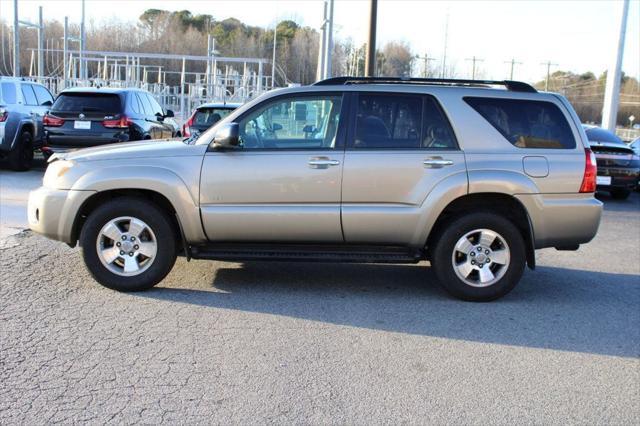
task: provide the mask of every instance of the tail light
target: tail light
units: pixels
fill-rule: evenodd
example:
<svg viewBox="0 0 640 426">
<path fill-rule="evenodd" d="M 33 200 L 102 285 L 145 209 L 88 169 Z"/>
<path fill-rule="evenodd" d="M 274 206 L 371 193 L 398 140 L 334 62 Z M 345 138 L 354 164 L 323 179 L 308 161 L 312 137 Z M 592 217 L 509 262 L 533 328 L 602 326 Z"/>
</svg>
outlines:
<svg viewBox="0 0 640 426">
<path fill-rule="evenodd" d="M 5 122 L 8 118 L 8 111 L 7 111 L 4 109 L 0 109 L 0 122 Z"/>
<path fill-rule="evenodd" d="M 582 182 L 579 193 L 592 193 L 596 191 L 596 185 L 597 167 L 595 154 L 589 149 L 587 147 L 585 150 L 586 160 L 584 174 Z"/>
<path fill-rule="evenodd" d="M 183 133 L 182 131 L 183 136 L 187 137 L 191 136 L 190 129 L 190 128 L 193 124 L 195 116 L 195 111 L 190 118 L 183 124 Z"/>
<path fill-rule="evenodd" d="M 127 128 L 131 125 L 133 124 L 132 120 L 125 116 L 123 116 L 118 119 L 112 120 L 104 120 L 102 123 L 104 127 L 109 128 Z"/>
<path fill-rule="evenodd" d="M 43 118 L 43 123 L 45 126 L 58 127 L 62 126 L 64 124 L 65 120 L 61 118 L 46 114 Z"/>
</svg>

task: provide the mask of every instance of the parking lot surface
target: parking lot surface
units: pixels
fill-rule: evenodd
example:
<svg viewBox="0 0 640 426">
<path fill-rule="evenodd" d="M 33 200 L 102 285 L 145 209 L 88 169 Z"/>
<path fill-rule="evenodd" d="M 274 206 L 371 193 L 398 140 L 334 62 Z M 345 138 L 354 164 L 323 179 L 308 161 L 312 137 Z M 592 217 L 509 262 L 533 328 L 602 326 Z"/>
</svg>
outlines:
<svg viewBox="0 0 640 426">
<path fill-rule="evenodd" d="M 526 271 L 521 284 L 505 298 L 487 305 L 454 301 L 441 290 L 426 265 L 344 265 L 289 263 L 231 263 L 179 260 L 169 277 L 155 289 L 144 293 L 122 294 L 98 286 L 85 270 L 79 250 L 26 232 L 0 237 L 0 424 L 33 424 L 88 421 L 96 423 L 347 423 L 352 424 L 401 423 L 503 424 L 508 423 L 640 424 L 640 195 L 636 193 L 624 203 L 603 196 L 605 211 L 598 237 L 577 252 L 539 251 L 537 271 Z M 18 229 L 25 196 L 6 171 L 0 171 L 3 221 L 9 203 Z M 26 176 L 23 188 L 34 183 Z"/>
</svg>

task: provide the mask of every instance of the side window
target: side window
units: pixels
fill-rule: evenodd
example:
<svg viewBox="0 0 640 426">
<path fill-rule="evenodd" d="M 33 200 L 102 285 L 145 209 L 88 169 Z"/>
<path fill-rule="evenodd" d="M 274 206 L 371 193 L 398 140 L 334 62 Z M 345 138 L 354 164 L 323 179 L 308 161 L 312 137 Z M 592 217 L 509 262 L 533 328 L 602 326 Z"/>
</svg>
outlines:
<svg viewBox="0 0 640 426">
<path fill-rule="evenodd" d="M 358 148 L 392 149 L 397 148 L 419 148 L 423 145 L 421 141 L 422 135 L 423 100 L 421 96 L 410 95 L 376 94 L 360 94 L 358 98 L 355 135 L 353 147 Z"/>
<path fill-rule="evenodd" d="M 336 145 L 336 137 L 342 103 L 342 95 L 325 94 L 283 98 L 274 100 L 261 107 L 249 112 L 238 120 L 242 146 L 246 149 L 266 148 L 271 149 L 333 149 Z"/>
<path fill-rule="evenodd" d="M 145 94 L 148 98 L 150 104 L 154 115 L 158 114 L 163 115 L 163 110 L 162 108 L 155 99 L 149 93 Z"/>
<path fill-rule="evenodd" d="M 133 112 L 137 114 L 141 114 L 142 112 L 142 107 L 138 99 L 138 98 L 134 92 L 130 92 L 129 95 L 129 105 L 130 105 Z"/>
<path fill-rule="evenodd" d="M 150 103 L 149 102 L 148 98 L 146 97 L 144 93 L 136 93 L 136 96 L 142 106 L 145 115 L 150 116 L 154 115 L 154 113 Z"/>
<path fill-rule="evenodd" d="M 576 147 L 576 142 L 573 134 L 566 119 L 558 107 L 551 102 L 494 98 L 465 97 L 465 101 L 505 137 L 512 145 L 521 148 L 572 149 Z"/>
<path fill-rule="evenodd" d="M 49 91 L 43 86 L 37 85 L 33 85 L 32 87 L 35 93 L 37 99 L 38 105 L 43 106 L 51 106 L 53 103 L 53 98 Z"/>
<path fill-rule="evenodd" d="M 34 92 L 32 88 L 32 85 L 28 84 L 21 84 L 21 89 L 25 100 L 25 104 L 28 105 L 38 105 L 38 102 Z"/>
<path fill-rule="evenodd" d="M 16 88 L 14 83 L 5 82 L 1 83 L 2 95 L 2 101 L 6 104 L 16 104 L 17 102 L 16 92 Z"/>
</svg>

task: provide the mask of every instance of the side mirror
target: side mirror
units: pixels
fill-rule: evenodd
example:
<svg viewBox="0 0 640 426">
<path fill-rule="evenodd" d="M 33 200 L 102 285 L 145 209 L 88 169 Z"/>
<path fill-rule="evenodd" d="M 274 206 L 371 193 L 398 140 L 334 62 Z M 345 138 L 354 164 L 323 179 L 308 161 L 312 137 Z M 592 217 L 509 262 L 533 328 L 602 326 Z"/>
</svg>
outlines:
<svg viewBox="0 0 640 426">
<path fill-rule="evenodd" d="M 160 113 L 156 113 L 155 116 L 158 121 L 164 121 L 164 117 L 165 117 L 164 115 Z"/>
<path fill-rule="evenodd" d="M 49 107 L 53 105 L 53 102 L 49 100 L 46 101 L 41 104 L 41 106 L 45 106 Z"/>
<path fill-rule="evenodd" d="M 172 118 L 175 116 L 174 111 L 169 109 L 167 111 L 166 109 L 165 117 Z"/>
<path fill-rule="evenodd" d="M 239 127 L 238 123 L 231 122 L 223 125 L 218 129 L 215 135 L 211 144 L 212 147 L 218 149 L 225 149 L 234 148 L 239 145 Z"/>
<path fill-rule="evenodd" d="M 283 129 L 283 126 L 281 124 L 277 123 L 273 123 L 272 126 L 272 130 L 275 132 Z"/>
<path fill-rule="evenodd" d="M 305 125 L 302 130 L 305 133 L 313 133 L 317 132 L 317 129 L 312 125 Z"/>
</svg>

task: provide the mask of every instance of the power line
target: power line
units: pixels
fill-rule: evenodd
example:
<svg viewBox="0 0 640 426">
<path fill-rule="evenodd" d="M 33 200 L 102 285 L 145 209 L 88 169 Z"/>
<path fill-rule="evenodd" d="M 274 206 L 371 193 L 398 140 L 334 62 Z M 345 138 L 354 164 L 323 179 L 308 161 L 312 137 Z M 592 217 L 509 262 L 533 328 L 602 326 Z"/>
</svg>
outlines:
<svg viewBox="0 0 640 426">
<path fill-rule="evenodd" d="M 471 61 L 472 63 L 472 78 L 470 79 L 474 80 L 475 79 L 476 67 L 476 63 L 484 61 L 484 59 L 476 58 L 478 57 L 474 56 L 471 58 L 464 59 L 467 61 Z"/>
<path fill-rule="evenodd" d="M 510 65 L 510 80 L 513 80 L 514 78 L 514 69 L 515 65 L 521 65 L 524 63 L 516 61 L 515 58 L 513 58 L 509 61 L 505 61 L 505 63 L 509 63 Z"/>
<path fill-rule="evenodd" d="M 541 63 L 541 65 L 546 65 L 547 69 L 545 84 L 545 91 L 548 91 L 550 76 L 550 72 L 551 66 L 558 66 L 558 64 L 554 63 L 550 62 L 552 61 L 548 61 L 544 63 Z"/>
</svg>

